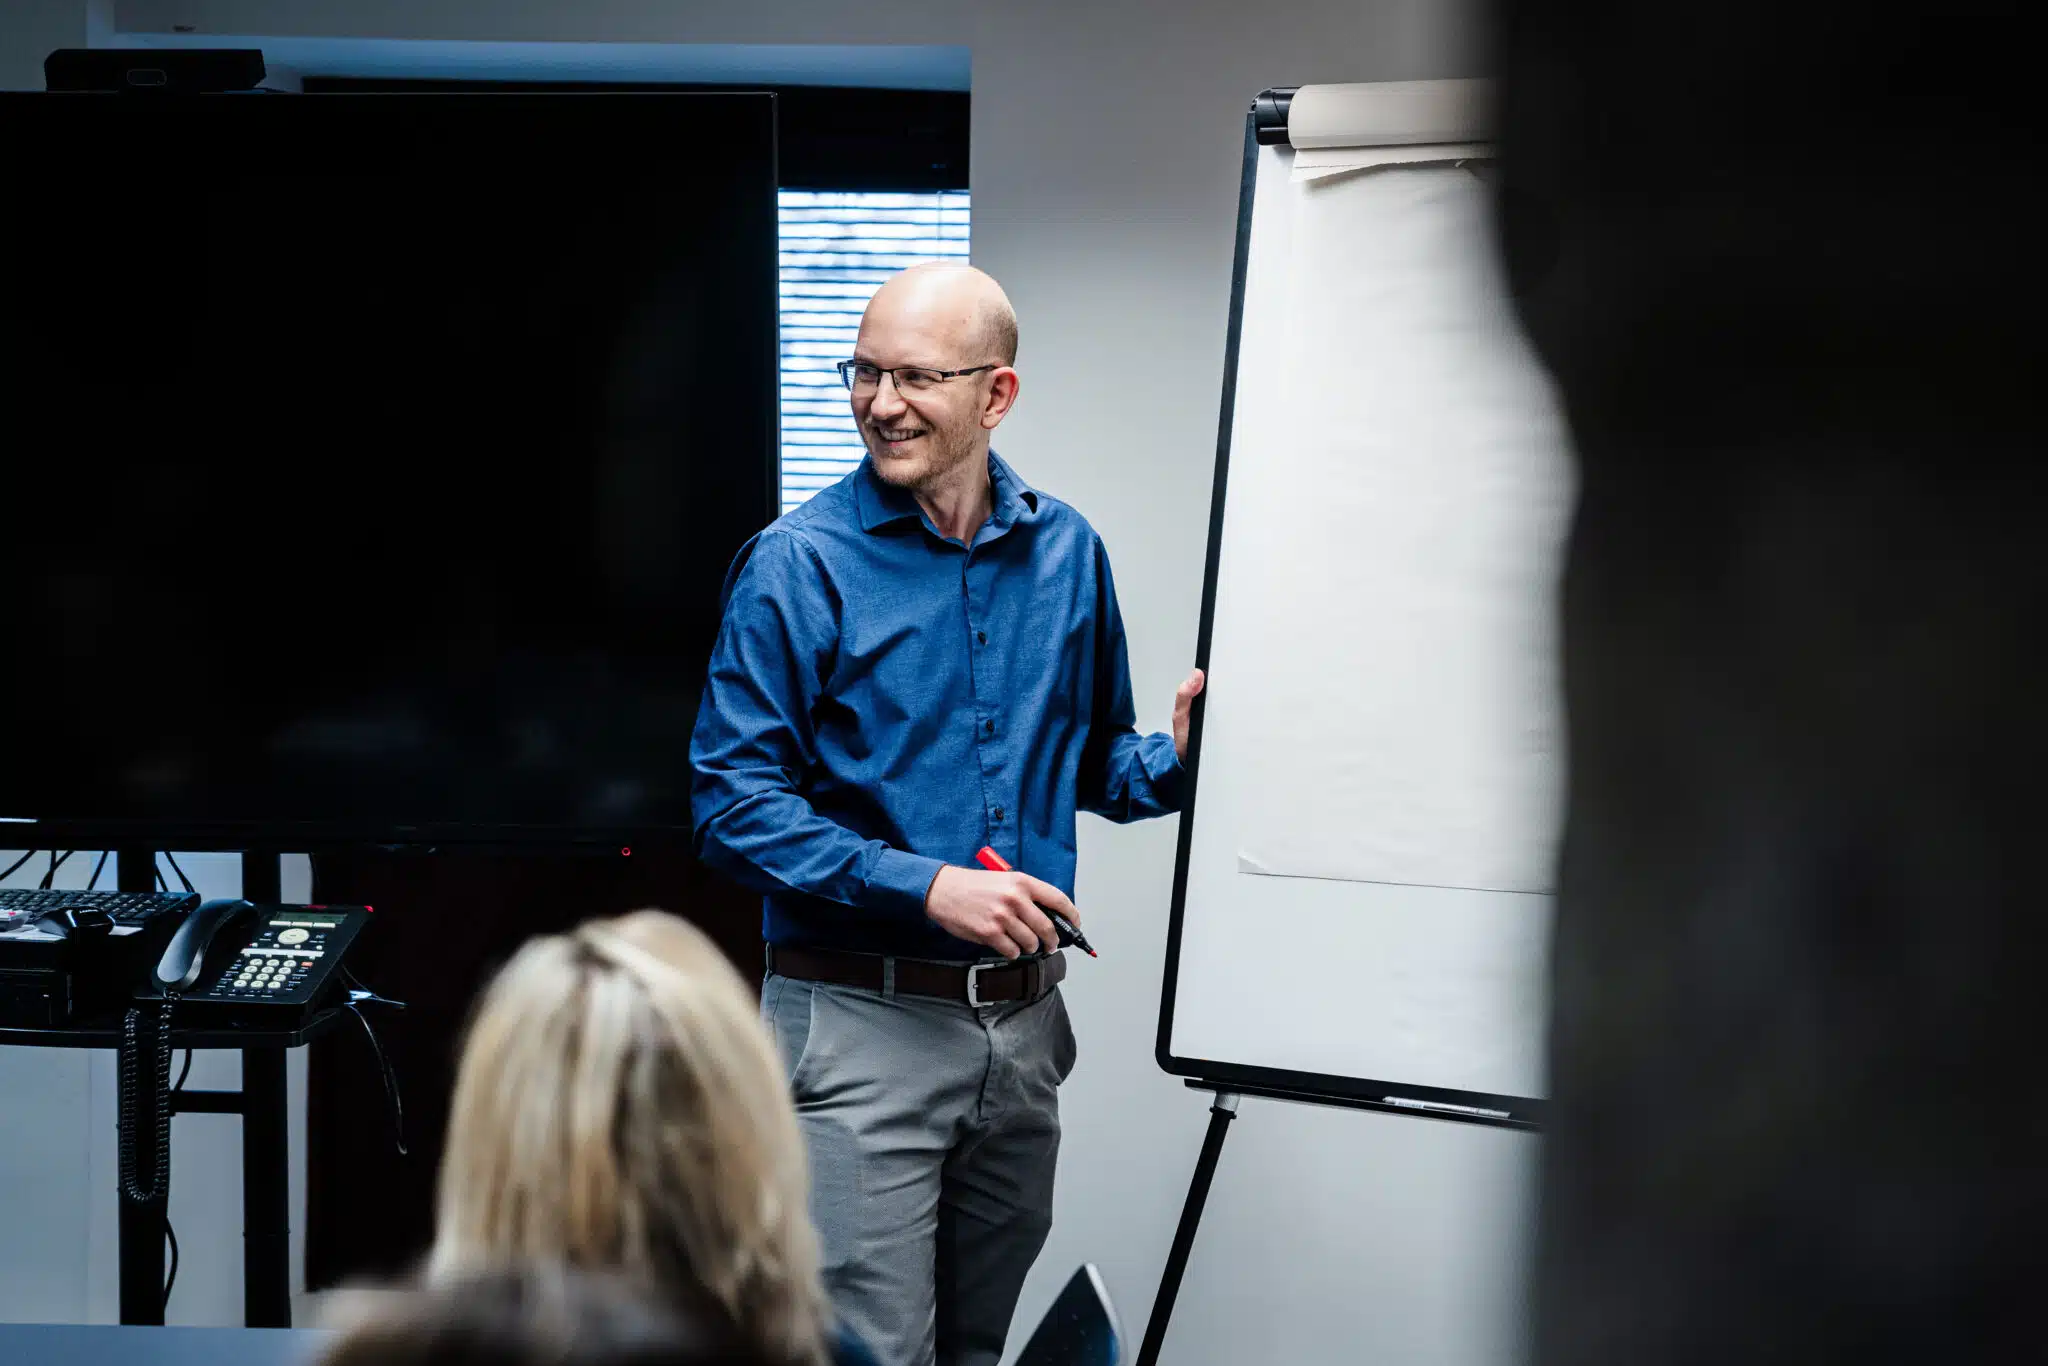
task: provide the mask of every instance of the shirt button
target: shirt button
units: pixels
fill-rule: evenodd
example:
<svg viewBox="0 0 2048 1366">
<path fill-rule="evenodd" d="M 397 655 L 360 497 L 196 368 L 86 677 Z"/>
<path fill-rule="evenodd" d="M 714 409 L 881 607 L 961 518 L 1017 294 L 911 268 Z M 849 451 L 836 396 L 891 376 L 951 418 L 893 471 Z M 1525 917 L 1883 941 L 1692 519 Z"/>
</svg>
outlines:
<svg viewBox="0 0 2048 1366">
<path fill-rule="evenodd" d="M 985 734 L 993 734 L 995 727 L 993 719 L 985 721 L 984 726 Z"/>
<path fill-rule="evenodd" d="M 1003 807 L 999 806 L 994 809 L 993 815 L 995 820 L 999 822 L 1003 820 L 1005 812 Z"/>
<path fill-rule="evenodd" d="M 987 636 L 985 632 L 977 631 L 976 635 L 977 643 L 987 645 Z"/>
</svg>

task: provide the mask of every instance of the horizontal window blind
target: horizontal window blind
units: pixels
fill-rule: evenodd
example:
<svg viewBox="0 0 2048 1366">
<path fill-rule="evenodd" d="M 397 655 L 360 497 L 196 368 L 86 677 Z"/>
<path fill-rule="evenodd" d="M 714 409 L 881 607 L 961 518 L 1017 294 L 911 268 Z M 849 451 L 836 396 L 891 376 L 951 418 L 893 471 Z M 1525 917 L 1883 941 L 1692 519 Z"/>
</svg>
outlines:
<svg viewBox="0 0 2048 1366">
<path fill-rule="evenodd" d="M 915 193 L 783 191 L 779 195 L 780 313 L 781 501 L 785 513 L 856 467 L 864 451 L 835 364 L 851 356 L 862 311 L 879 284 L 905 266 L 936 259 L 966 261 L 969 251 L 970 195 L 965 191 Z"/>
</svg>

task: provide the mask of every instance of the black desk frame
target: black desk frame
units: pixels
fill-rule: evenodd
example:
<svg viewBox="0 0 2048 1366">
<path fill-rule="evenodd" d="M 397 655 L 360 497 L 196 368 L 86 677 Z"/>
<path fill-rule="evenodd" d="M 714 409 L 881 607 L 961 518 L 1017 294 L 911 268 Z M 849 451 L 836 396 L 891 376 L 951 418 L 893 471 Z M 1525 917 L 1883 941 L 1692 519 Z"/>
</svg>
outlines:
<svg viewBox="0 0 2048 1366">
<path fill-rule="evenodd" d="M 172 1049 L 240 1050 L 243 1078 L 240 1091 L 184 1091 L 172 1095 L 171 1113 L 236 1114 L 243 1119 L 244 1319 L 247 1327 L 290 1327 L 289 1170 L 285 1052 L 331 1031 L 343 1022 L 344 1010 L 332 1008 L 303 1017 L 290 1029 L 172 1028 Z M 165 1241 L 168 1183 L 153 1202 L 136 1202 L 119 1193 L 119 1322 L 131 1325 L 161 1325 L 164 1321 Z M 46 1029 L 0 1029 L 0 1045 L 118 1050 L 123 1035 L 119 1018 Z M 243 853 L 243 897 L 260 903 L 280 900 L 280 855 Z M 119 890 L 154 891 L 156 862 L 154 850 L 119 850 Z M 147 1108 L 157 1085 L 158 1050 L 143 1047 L 136 1090 Z M 122 1127 L 135 1123 L 145 1152 L 154 1153 L 153 1112 L 131 1117 L 120 1097 Z M 144 1186 L 155 1184 L 154 1157 L 146 1157 L 138 1178 Z"/>
</svg>

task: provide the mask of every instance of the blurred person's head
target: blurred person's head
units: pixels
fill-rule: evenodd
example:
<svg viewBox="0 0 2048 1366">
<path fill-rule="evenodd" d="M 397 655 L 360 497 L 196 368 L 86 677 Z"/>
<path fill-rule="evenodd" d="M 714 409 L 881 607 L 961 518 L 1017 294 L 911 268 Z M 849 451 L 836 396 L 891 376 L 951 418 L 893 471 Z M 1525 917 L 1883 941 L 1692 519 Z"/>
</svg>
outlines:
<svg viewBox="0 0 2048 1366">
<path fill-rule="evenodd" d="M 693 1315 L 670 1300 L 655 1300 L 614 1272 L 594 1275 L 557 1264 L 506 1268 L 406 1290 L 345 1292 L 326 1317 L 338 1335 L 318 1360 L 318 1366 L 790 1366 L 789 1361 L 731 1341 L 729 1328 L 719 1316 Z"/>
<path fill-rule="evenodd" d="M 437 1280 L 533 1261 L 560 1260 L 582 1268 L 617 1269 L 639 1285 L 687 1302 L 701 1294 L 732 1320 L 744 1340 L 796 1361 L 819 1359 L 828 1317 L 808 1211 L 805 1157 L 781 1066 L 747 987 L 715 946 L 691 925 L 659 911 L 641 911 L 528 942 L 481 996 L 462 1055 L 440 1176 L 436 1236 L 427 1271 Z"/>
</svg>

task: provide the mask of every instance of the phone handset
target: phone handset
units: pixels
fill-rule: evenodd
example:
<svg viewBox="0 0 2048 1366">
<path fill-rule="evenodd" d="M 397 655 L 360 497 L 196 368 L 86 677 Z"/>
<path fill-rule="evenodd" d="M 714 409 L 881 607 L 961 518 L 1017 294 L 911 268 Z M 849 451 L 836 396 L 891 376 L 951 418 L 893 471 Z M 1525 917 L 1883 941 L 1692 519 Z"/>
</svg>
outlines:
<svg viewBox="0 0 2048 1366">
<path fill-rule="evenodd" d="M 138 1125 L 141 1121 L 141 1009 L 132 1006 L 126 1013 L 118 1060 L 119 1081 L 123 1103 L 117 1155 L 121 1188 L 128 1200 L 147 1204 L 159 1200 L 168 1189 L 170 1157 L 170 1041 L 173 1010 L 179 997 L 197 984 L 214 941 L 222 931 L 257 908 L 242 898 L 206 901 L 179 925 L 155 968 L 153 985 L 162 994 L 153 1039 L 156 1061 L 152 1102 L 151 1184 L 146 1187 L 140 1183 Z"/>
<path fill-rule="evenodd" d="M 208 900 L 189 915 L 172 936 L 156 968 L 156 984 L 167 996 L 188 992 L 197 984 L 212 944 L 222 930 L 256 909 L 250 901 L 239 899 Z"/>
</svg>

